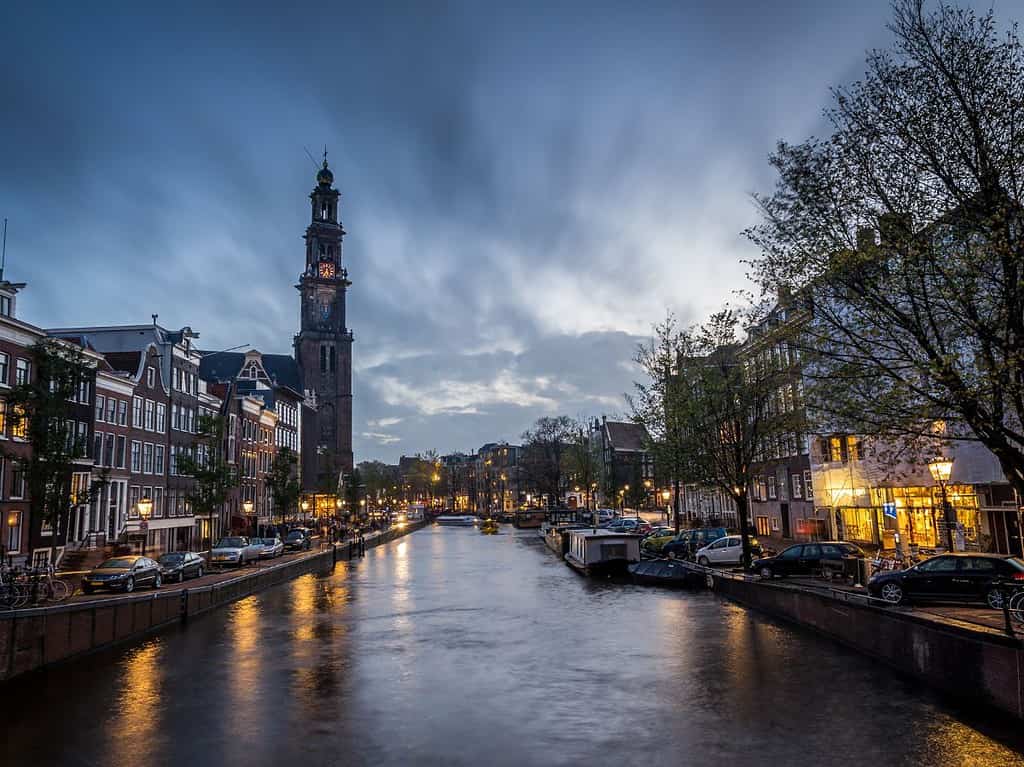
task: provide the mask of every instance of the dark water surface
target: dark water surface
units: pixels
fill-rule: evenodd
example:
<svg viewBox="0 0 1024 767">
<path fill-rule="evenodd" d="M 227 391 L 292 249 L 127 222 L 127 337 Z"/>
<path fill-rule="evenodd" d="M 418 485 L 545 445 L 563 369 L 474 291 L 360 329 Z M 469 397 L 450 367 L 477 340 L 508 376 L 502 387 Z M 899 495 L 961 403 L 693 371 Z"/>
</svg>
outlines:
<svg viewBox="0 0 1024 767">
<path fill-rule="evenodd" d="M 472 529 L 430 528 L 369 552 L 366 558 L 324 576 L 308 575 L 133 647 L 107 652 L 0 687 L 0 765 L 100 765 L 104 767 L 171 765 L 615 765 L 1023 765 L 1024 727 L 977 711 L 956 711 L 915 683 L 817 636 L 782 625 L 703 593 L 683 593 L 585 580 L 556 559 L 531 530 L 484 537 Z"/>
</svg>

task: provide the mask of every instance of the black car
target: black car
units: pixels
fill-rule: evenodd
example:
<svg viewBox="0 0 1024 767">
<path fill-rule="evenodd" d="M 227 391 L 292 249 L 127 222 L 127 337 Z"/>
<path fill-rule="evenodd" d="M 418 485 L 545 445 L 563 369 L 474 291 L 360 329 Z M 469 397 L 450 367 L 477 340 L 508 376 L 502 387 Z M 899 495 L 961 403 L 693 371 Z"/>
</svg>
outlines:
<svg viewBox="0 0 1024 767">
<path fill-rule="evenodd" d="M 305 550 L 310 550 L 312 544 L 310 536 L 302 530 L 295 529 L 290 531 L 284 541 L 285 549 L 290 551 Z"/>
<path fill-rule="evenodd" d="M 750 568 L 765 578 L 777 576 L 806 575 L 815 575 L 821 573 L 824 561 L 837 561 L 848 557 L 865 558 L 865 553 L 855 544 L 843 541 L 825 541 L 819 542 L 791 545 L 776 555 L 755 560 Z"/>
<path fill-rule="evenodd" d="M 205 571 L 205 561 L 199 554 L 188 552 L 170 552 L 161 555 L 157 560 L 163 576 L 168 582 L 173 581 L 182 582 L 185 578 L 202 577 Z"/>
<path fill-rule="evenodd" d="M 700 528 L 681 531 L 673 540 L 663 544 L 661 551 L 664 556 L 676 558 L 687 558 L 691 556 L 699 549 L 715 541 L 728 535 L 727 529 L 720 527 L 713 528 Z"/>
<path fill-rule="evenodd" d="M 893 604 L 898 604 L 913 601 L 984 602 L 994 609 L 1002 609 L 1003 593 L 997 586 L 998 581 L 1008 581 L 1017 587 L 1024 586 L 1024 561 L 1012 555 L 972 553 L 946 553 L 932 557 L 905 570 L 878 573 L 869 580 L 867 587 L 870 594 Z"/>
<path fill-rule="evenodd" d="M 160 567 L 157 562 L 146 557 L 129 555 L 108 559 L 84 575 L 81 582 L 83 593 L 90 594 L 102 588 L 130 593 L 140 586 L 150 586 L 155 589 L 162 585 L 162 575 Z"/>
</svg>

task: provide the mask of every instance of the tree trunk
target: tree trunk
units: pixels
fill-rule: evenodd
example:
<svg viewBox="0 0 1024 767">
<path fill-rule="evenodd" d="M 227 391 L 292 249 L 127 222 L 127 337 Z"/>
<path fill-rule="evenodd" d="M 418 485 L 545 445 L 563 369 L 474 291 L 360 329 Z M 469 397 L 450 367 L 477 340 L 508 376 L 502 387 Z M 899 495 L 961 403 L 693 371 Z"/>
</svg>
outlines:
<svg viewBox="0 0 1024 767">
<path fill-rule="evenodd" d="M 680 513 L 680 481 L 678 477 L 673 479 L 673 486 L 674 492 L 673 499 L 674 527 L 676 535 L 680 533 L 681 526 Z"/>
<path fill-rule="evenodd" d="M 735 498 L 742 544 L 742 565 L 744 570 L 749 569 L 751 563 L 750 532 L 747 513 L 748 501 L 747 494 L 744 490 L 739 496 Z"/>
</svg>

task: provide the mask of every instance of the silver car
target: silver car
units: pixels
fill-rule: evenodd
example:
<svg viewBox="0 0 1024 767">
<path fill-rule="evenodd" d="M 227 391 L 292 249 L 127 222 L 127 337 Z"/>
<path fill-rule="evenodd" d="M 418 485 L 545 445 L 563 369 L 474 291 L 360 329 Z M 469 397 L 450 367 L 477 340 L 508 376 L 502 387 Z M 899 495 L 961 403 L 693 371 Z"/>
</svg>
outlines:
<svg viewBox="0 0 1024 767">
<path fill-rule="evenodd" d="M 284 551 L 284 545 L 279 537 L 255 539 L 253 541 L 261 545 L 260 553 L 260 558 L 275 558 L 283 555 Z"/>
<path fill-rule="evenodd" d="M 262 545 L 257 538 L 252 541 L 245 537 L 235 536 L 222 538 L 211 551 L 211 563 L 220 566 L 242 566 L 248 563 L 259 559 Z"/>
</svg>

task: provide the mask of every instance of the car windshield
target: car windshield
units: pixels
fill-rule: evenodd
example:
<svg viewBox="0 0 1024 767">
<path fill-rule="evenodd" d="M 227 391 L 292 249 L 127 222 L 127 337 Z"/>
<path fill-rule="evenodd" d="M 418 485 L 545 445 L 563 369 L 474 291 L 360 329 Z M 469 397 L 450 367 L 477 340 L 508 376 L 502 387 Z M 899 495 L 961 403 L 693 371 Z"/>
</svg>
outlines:
<svg viewBox="0 0 1024 767">
<path fill-rule="evenodd" d="M 216 548 L 237 548 L 245 546 L 245 539 L 240 537 L 228 537 L 220 540 L 217 544 Z"/>
<path fill-rule="evenodd" d="M 184 555 L 180 553 L 168 553 L 160 556 L 158 560 L 161 564 L 175 564 L 183 561 Z"/>
<path fill-rule="evenodd" d="M 128 557 L 123 557 L 119 558 L 114 558 L 104 561 L 99 567 L 100 569 L 111 568 L 129 568 L 133 566 L 135 559 Z"/>
<path fill-rule="evenodd" d="M 261 540 L 264 545 L 273 545 L 276 543 L 276 539 L 272 538 L 265 538 Z"/>
<path fill-rule="evenodd" d="M 297 540 L 302 538 L 303 534 L 298 531 L 293 531 L 288 534 L 287 539 L 290 540 Z"/>
</svg>

